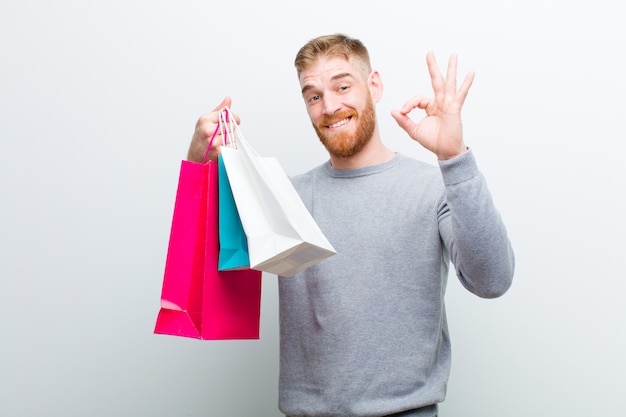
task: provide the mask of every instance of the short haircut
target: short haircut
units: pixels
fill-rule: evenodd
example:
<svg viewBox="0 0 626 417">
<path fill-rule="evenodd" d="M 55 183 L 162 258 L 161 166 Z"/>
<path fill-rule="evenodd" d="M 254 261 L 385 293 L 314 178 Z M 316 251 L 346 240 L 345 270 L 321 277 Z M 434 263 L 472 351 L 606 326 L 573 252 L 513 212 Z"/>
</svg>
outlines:
<svg viewBox="0 0 626 417">
<path fill-rule="evenodd" d="M 326 35 L 315 38 L 306 43 L 299 51 L 296 56 L 294 63 L 299 77 L 301 73 L 312 65 L 319 59 L 325 57 L 340 57 L 350 61 L 354 59 L 355 63 L 360 67 L 365 77 L 371 72 L 371 65 L 368 50 L 360 40 L 338 33 L 339 34 Z"/>
</svg>

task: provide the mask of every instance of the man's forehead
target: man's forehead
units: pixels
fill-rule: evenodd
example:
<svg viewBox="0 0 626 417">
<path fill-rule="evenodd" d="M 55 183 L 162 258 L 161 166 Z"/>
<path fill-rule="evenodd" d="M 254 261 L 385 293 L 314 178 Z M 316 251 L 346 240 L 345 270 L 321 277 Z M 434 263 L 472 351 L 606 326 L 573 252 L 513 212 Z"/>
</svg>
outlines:
<svg viewBox="0 0 626 417">
<path fill-rule="evenodd" d="M 303 87 L 307 84 L 315 84 L 327 81 L 348 77 L 352 77 L 354 78 L 358 76 L 358 69 L 354 62 L 341 57 L 321 57 L 300 73 L 300 83 Z"/>
</svg>

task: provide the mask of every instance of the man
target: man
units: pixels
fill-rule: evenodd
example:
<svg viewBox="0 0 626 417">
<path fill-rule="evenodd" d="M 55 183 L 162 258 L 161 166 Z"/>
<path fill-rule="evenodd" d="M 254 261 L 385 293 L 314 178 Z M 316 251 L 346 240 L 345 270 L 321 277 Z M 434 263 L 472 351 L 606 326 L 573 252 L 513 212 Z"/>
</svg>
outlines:
<svg viewBox="0 0 626 417">
<path fill-rule="evenodd" d="M 480 297 L 493 298 L 507 292 L 514 272 L 514 258 L 507 234 L 471 152 L 463 142 L 460 110 L 474 78 L 470 72 L 457 90 L 456 83 L 457 57 L 451 56 L 444 79 L 431 52 L 426 57 L 435 97 L 415 96 L 391 115 L 410 137 L 438 156 L 438 168 L 391 151 L 381 141 L 374 106 L 382 96 L 383 86 L 379 72 L 372 71 L 367 50 L 360 41 L 339 34 L 315 38 L 302 47 L 294 60 L 304 100 L 312 125 L 331 160 L 305 174 L 291 178 L 295 188 L 338 254 L 290 278 L 279 278 L 280 346 L 279 409 L 290 417 L 436 416 L 438 403 L 444 400 L 450 365 L 450 344 L 443 302 L 450 260 L 463 286 Z M 232 103 L 229 97 L 211 113 L 199 118 L 189 151 L 189 160 L 201 161 L 217 121 L 217 110 Z M 425 110 L 426 116 L 417 124 L 407 116 L 415 108 Z M 214 159 L 218 153 L 219 138 L 210 153 Z"/>
</svg>

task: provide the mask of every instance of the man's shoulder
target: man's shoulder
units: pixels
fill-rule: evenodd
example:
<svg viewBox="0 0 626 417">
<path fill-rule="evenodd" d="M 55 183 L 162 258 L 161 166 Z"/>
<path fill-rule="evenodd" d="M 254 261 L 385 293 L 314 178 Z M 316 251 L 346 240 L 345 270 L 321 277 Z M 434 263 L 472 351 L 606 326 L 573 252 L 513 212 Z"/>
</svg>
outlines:
<svg viewBox="0 0 626 417">
<path fill-rule="evenodd" d="M 396 157 L 398 160 L 397 167 L 398 171 L 401 171 L 400 175 L 407 178 L 418 178 L 422 179 L 427 178 L 439 179 L 441 176 L 440 170 L 437 166 L 422 160 L 403 154 L 397 154 Z"/>
<path fill-rule="evenodd" d="M 325 166 L 328 162 L 317 166 L 303 173 L 298 174 L 290 176 L 289 177 L 293 185 L 299 184 L 303 184 L 309 182 L 319 173 L 324 171 Z"/>
</svg>

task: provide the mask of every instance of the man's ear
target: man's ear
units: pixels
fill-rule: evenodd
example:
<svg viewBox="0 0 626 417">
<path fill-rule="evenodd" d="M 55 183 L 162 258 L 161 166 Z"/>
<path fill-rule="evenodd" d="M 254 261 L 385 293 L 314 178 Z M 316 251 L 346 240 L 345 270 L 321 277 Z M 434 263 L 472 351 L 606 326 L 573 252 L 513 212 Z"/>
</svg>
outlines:
<svg viewBox="0 0 626 417">
<path fill-rule="evenodd" d="M 378 71 L 372 71 L 368 78 L 368 86 L 373 100 L 375 104 L 381 99 L 384 89 L 382 80 Z"/>
</svg>

